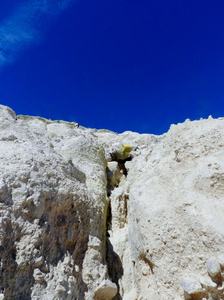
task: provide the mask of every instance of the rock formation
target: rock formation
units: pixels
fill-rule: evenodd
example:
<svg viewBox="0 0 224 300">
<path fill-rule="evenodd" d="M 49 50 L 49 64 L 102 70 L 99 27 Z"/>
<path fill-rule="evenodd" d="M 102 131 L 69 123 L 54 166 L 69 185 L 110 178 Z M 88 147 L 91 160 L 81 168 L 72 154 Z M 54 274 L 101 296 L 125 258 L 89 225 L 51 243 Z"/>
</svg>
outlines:
<svg viewBox="0 0 224 300">
<path fill-rule="evenodd" d="M 0 106 L 0 291 L 0 299 L 13 300 L 93 300 L 113 299 L 134 300 L 187 300 L 224 299 L 224 118 L 193 121 L 187 120 L 182 124 L 172 125 L 167 133 L 159 136 L 129 132 L 118 134 L 109 131 L 75 127 L 75 123 L 48 120 L 40 117 L 18 116 L 8 107 Z"/>
</svg>

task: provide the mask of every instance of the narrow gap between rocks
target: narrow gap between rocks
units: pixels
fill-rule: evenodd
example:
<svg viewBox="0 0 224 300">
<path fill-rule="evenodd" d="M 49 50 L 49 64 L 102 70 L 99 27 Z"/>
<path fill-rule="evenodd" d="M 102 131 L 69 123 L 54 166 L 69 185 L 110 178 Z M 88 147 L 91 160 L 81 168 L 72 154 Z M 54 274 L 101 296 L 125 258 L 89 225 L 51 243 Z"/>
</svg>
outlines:
<svg viewBox="0 0 224 300">
<path fill-rule="evenodd" d="M 117 284 L 118 290 L 117 295 L 112 299 L 115 300 L 121 300 L 122 298 L 120 294 L 119 281 L 119 280 L 123 275 L 123 268 L 122 263 L 120 258 L 114 250 L 109 238 L 110 237 L 110 233 L 109 232 L 112 228 L 112 220 L 111 201 L 110 197 L 114 188 L 115 188 L 119 187 L 120 179 L 120 177 L 117 181 L 115 178 L 115 172 L 113 172 L 107 168 L 107 193 L 108 199 L 109 201 L 107 210 L 106 227 L 106 260 L 108 271 L 108 273 L 112 281 L 113 282 Z M 125 166 L 126 161 L 130 161 L 133 159 L 130 157 L 127 158 L 122 160 L 123 159 L 115 159 L 111 160 L 114 161 L 118 163 L 118 169 L 120 173 L 120 176 L 123 176 L 127 177 L 128 173 L 128 172 Z M 125 219 L 127 216 L 127 198 L 125 198 Z"/>
<path fill-rule="evenodd" d="M 122 300 L 122 298 L 120 294 L 119 280 L 123 275 L 123 268 L 122 263 L 120 258 L 114 250 L 109 238 L 110 237 L 109 230 L 111 230 L 112 222 L 111 204 L 110 200 L 109 202 L 107 212 L 106 234 L 106 260 L 108 272 L 109 278 L 110 276 L 111 281 L 117 285 L 118 291 L 116 295 L 113 299 L 114 300 Z"/>
<path fill-rule="evenodd" d="M 128 172 L 125 166 L 125 162 L 133 160 L 132 159 L 132 157 L 128 157 L 128 158 L 121 160 L 122 159 L 118 160 L 117 160 L 119 168 L 121 169 L 119 170 L 122 170 L 124 175 L 127 177 L 128 173 Z"/>
<path fill-rule="evenodd" d="M 106 169 L 107 175 L 107 195 L 109 198 L 111 194 L 114 189 L 114 188 L 119 186 L 120 179 L 113 182 L 114 181 L 110 178 L 115 176 L 112 171 L 111 172 L 107 166 L 107 171 Z M 124 175 L 126 178 L 128 174 L 128 171 L 125 166 L 125 163 L 132 160 L 132 157 L 129 157 L 125 159 L 113 159 L 112 162 L 116 162 L 118 163 L 118 167 L 120 174 L 120 176 Z"/>
</svg>

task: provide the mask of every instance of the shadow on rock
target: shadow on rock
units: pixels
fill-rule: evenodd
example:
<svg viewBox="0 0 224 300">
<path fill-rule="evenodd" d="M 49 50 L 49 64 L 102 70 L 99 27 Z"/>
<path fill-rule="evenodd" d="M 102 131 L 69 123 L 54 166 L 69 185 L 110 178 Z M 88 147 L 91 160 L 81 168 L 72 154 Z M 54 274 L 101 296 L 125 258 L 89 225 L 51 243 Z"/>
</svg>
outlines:
<svg viewBox="0 0 224 300">
<path fill-rule="evenodd" d="M 116 296 L 112 299 L 115 300 L 121 300 L 122 298 L 120 294 L 119 280 L 123 275 L 123 268 L 122 263 L 119 256 L 114 252 L 112 244 L 111 244 L 109 239 L 107 237 L 106 246 L 106 262 L 107 260 L 108 273 L 112 281 L 112 282 L 116 283 L 118 288 L 118 292 Z"/>
</svg>

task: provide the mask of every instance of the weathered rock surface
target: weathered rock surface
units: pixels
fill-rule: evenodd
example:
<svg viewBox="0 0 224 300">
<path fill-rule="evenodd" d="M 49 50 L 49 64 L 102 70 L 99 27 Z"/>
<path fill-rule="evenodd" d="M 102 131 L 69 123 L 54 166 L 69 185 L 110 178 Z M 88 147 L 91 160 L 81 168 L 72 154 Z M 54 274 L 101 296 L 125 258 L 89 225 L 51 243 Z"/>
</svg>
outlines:
<svg viewBox="0 0 224 300">
<path fill-rule="evenodd" d="M 0 291 L 0 299 L 13 300 L 53 300 L 114 299 L 135 300 L 224 299 L 224 119 L 210 119 L 191 122 L 187 120 L 182 124 L 172 125 L 168 133 L 159 136 L 129 132 L 118 134 L 104 130 L 87 129 L 82 127 L 76 128 L 74 123 L 53 121 L 36 117 L 18 116 L 8 107 L 0 106 Z"/>
</svg>

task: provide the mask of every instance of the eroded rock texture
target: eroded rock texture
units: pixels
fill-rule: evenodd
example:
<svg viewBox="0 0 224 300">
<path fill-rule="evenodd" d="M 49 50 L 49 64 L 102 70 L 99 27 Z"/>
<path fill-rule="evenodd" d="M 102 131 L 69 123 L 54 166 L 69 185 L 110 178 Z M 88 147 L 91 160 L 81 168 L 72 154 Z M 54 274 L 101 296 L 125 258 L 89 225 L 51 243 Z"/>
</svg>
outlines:
<svg viewBox="0 0 224 300">
<path fill-rule="evenodd" d="M 172 125 L 168 133 L 158 136 L 128 132 L 118 134 L 108 131 L 74 127 L 74 123 L 53 121 L 35 117 L 16 116 L 12 110 L 4 106 L 0 106 L 0 281 L 0 299 L 65 300 L 116 299 L 135 300 L 224 299 L 224 119 L 211 119 L 191 122 L 187 120 L 182 124 Z"/>
</svg>

